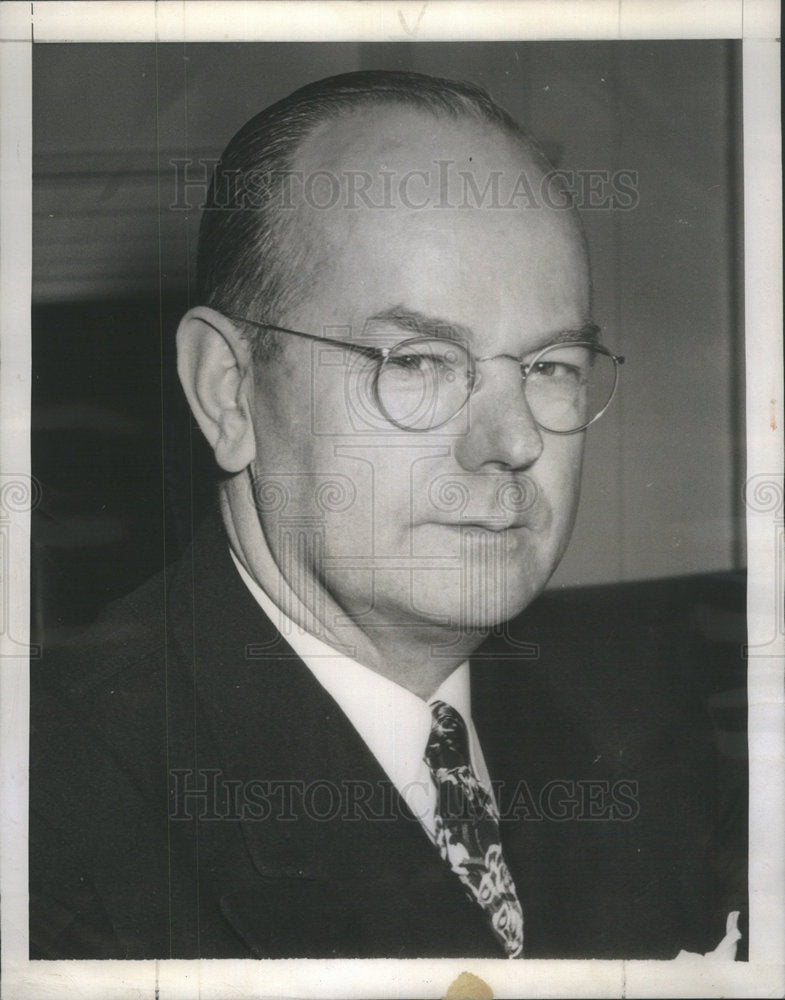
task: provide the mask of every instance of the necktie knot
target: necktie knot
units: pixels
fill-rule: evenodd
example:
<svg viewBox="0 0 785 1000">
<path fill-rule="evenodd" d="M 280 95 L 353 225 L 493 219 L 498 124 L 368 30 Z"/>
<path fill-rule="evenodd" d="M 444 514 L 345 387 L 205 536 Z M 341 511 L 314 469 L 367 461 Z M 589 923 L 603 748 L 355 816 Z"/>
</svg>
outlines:
<svg viewBox="0 0 785 1000">
<path fill-rule="evenodd" d="M 442 701 L 436 701 L 431 705 L 432 725 L 430 736 L 426 747 L 425 760 L 431 770 L 456 768 L 469 765 L 469 748 L 467 727 L 460 713 L 450 705 Z"/>
</svg>

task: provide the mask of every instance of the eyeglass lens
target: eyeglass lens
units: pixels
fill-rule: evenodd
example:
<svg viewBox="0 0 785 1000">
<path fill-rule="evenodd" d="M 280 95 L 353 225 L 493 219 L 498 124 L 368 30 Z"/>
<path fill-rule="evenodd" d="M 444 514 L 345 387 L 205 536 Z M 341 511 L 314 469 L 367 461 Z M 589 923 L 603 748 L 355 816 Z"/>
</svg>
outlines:
<svg viewBox="0 0 785 1000">
<path fill-rule="evenodd" d="M 460 344 L 432 339 L 410 340 L 399 345 L 390 352 L 379 370 L 375 388 L 378 404 L 385 416 L 398 426 L 412 430 L 427 430 L 444 424 L 462 409 L 469 397 L 475 382 L 474 363 L 471 356 Z M 616 382 L 616 364 L 612 357 L 589 343 L 554 345 L 537 355 L 532 364 L 522 366 L 523 387 L 532 416 L 542 428 L 559 433 L 567 433 L 580 430 L 601 414 L 612 398 Z"/>
</svg>

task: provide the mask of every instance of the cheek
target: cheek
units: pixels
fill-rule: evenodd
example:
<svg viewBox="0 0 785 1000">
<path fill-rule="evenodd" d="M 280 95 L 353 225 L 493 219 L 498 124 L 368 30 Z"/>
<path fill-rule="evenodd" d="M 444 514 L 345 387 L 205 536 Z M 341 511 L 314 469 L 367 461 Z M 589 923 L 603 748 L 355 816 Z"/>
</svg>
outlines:
<svg viewBox="0 0 785 1000">
<path fill-rule="evenodd" d="M 542 484 L 552 511 L 555 533 L 561 537 L 556 540 L 561 542 L 560 548 L 561 552 L 566 546 L 576 515 L 580 495 L 581 475 L 584 447 L 584 435 L 576 435 L 555 440 L 553 459 L 541 472 Z"/>
<path fill-rule="evenodd" d="M 254 381 L 254 397 L 252 406 L 254 429 L 257 451 L 257 461 L 272 469 L 272 463 L 291 462 L 289 455 L 307 452 L 312 435 L 311 430 L 314 423 L 314 413 L 307 369 L 303 366 L 296 366 L 287 360 L 277 358 L 261 366 Z"/>
<path fill-rule="evenodd" d="M 314 344 L 313 349 L 308 356 L 303 378 L 298 379 L 297 403 L 308 410 L 315 434 L 357 435 L 360 440 L 372 434 L 384 434 L 389 432 L 389 425 L 381 416 L 375 404 L 374 387 L 375 365 L 361 354 L 337 347 Z M 348 338 L 351 334 L 351 328 L 336 328 L 328 332 L 335 338 Z"/>
</svg>

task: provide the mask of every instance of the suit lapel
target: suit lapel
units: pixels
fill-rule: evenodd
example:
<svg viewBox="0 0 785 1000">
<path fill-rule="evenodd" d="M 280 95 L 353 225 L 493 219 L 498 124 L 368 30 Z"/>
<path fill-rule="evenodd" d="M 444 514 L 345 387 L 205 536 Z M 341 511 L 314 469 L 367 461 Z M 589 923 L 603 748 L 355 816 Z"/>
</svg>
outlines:
<svg viewBox="0 0 785 1000">
<path fill-rule="evenodd" d="M 194 540 L 192 558 L 173 582 L 171 592 L 171 632 L 179 657 L 190 667 L 193 714 L 184 720 L 195 728 L 180 737 L 185 746 L 191 738 L 198 772 L 215 771 L 227 793 L 222 802 L 224 820 L 203 830 L 199 842 L 202 889 L 210 871 L 227 866 L 216 880 L 222 913 L 254 955 L 267 956 L 501 955 L 478 907 L 466 899 L 460 886 L 337 703 L 328 695 L 262 612 L 237 575 L 220 529 L 210 524 Z M 226 845 L 237 842 L 241 830 L 245 861 Z M 218 605 L 209 597 L 220 593 Z"/>
</svg>

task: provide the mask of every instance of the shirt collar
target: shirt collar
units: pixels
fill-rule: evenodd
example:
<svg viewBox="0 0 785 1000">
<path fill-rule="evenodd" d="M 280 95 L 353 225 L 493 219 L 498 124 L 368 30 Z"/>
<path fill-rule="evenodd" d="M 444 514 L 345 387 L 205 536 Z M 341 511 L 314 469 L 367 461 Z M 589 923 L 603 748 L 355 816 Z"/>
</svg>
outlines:
<svg viewBox="0 0 785 1000">
<path fill-rule="evenodd" d="M 278 608 L 269 596 L 250 575 L 232 552 L 232 558 L 243 581 L 260 606 L 319 682 L 338 704 L 397 788 L 422 776 L 422 760 L 431 727 L 430 705 L 437 700 L 448 702 L 471 726 L 470 672 L 468 660 L 461 664 L 445 679 L 427 702 L 399 684 L 341 653 L 295 624 Z"/>
</svg>

